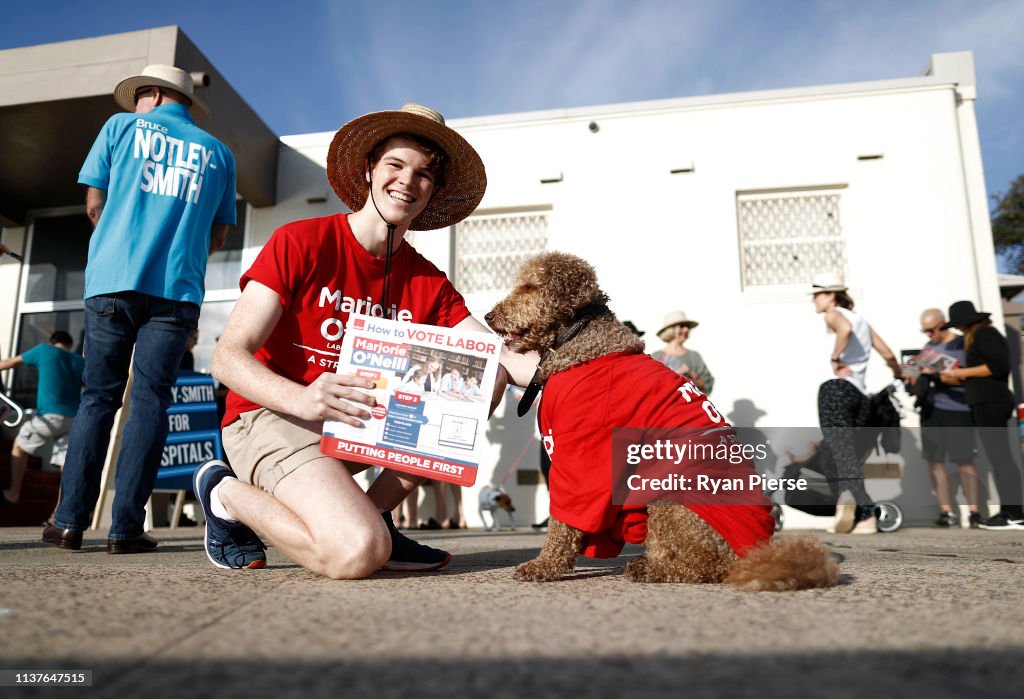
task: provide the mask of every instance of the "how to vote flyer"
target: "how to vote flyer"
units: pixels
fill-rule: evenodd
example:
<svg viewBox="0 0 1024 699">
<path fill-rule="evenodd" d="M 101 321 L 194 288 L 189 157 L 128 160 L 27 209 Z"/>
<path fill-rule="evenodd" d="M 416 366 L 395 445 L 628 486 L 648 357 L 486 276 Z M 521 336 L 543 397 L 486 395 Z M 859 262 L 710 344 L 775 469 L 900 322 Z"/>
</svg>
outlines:
<svg viewBox="0 0 1024 699">
<path fill-rule="evenodd" d="M 321 452 L 338 458 L 372 464 L 469 487 L 475 482 L 502 343 L 500 338 L 492 333 L 464 331 L 352 314 L 343 338 L 337 369 L 338 373 L 358 376 L 375 382 L 371 392 L 377 403 L 362 429 L 335 421 L 324 421 Z"/>
</svg>

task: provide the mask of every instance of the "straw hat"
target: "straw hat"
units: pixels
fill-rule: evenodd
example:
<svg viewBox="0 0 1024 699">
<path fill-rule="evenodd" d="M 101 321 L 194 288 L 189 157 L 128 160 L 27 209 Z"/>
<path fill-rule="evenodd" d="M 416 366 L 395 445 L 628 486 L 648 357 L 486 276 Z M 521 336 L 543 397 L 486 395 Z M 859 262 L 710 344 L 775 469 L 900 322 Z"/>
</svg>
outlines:
<svg viewBox="0 0 1024 699">
<path fill-rule="evenodd" d="M 667 331 L 679 325 L 683 325 L 692 329 L 698 326 L 700 323 L 688 319 L 685 313 L 681 311 L 673 311 L 666 315 L 663 320 L 663 325 L 656 335 L 664 342 L 669 342 L 671 338 Z"/>
<path fill-rule="evenodd" d="M 192 76 L 187 72 L 177 67 L 158 64 L 153 64 L 145 67 L 140 74 L 128 77 L 119 82 L 114 90 L 114 98 L 118 105 L 127 111 L 134 112 L 135 108 L 134 92 L 143 87 L 153 86 L 175 90 L 189 98 L 192 102 L 190 110 L 194 119 L 199 120 L 209 117 L 211 113 L 209 108 L 204 101 L 195 95 Z"/>
<path fill-rule="evenodd" d="M 824 292 L 842 292 L 847 291 L 847 287 L 840 276 L 835 273 L 827 272 L 816 275 L 812 281 L 812 288 L 809 293 L 814 294 Z"/>
<path fill-rule="evenodd" d="M 424 137 L 434 142 L 446 153 L 448 161 L 445 182 L 436 188 L 426 209 L 415 218 L 410 226 L 410 230 L 429 230 L 447 227 L 464 219 L 477 208 L 485 192 L 487 181 L 484 166 L 479 155 L 463 137 L 447 126 L 441 114 L 422 105 L 410 103 L 395 111 L 375 112 L 356 118 L 340 128 L 333 138 L 327 156 L 327 177 L 337 196 L 353 211 L 361 210 L 368 196 L 368 185 L 365 178 L 366 157 L 374 145 L 391 136 L 405 132 Z"/>
<path fill-rule="evenodd" d="M 949 321 L 942 326 L 943 329 L 948 329 L 952 327 L 965 328 L 987 319 L 991 316 L 991 313 L 977 311 L 972 301 L 963 300 L 953 303 L 949 308 Z"/>
</svg>

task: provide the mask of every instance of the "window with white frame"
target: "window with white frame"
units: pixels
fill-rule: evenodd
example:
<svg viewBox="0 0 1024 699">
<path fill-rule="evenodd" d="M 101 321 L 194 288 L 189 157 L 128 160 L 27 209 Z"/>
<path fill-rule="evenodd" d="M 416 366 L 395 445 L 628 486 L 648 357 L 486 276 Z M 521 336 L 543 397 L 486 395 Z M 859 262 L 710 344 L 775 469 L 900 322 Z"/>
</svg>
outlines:
<svg viewBox="0 0 1024 699">
<path fill-rule="evenodd" d="M 548 237 L 549 208 L 525 211 L 476 215 L 457 225 L 454 234 L 454 277 L 456 288 L 465 295 L 470 308 L 475 312 L 485 311 L 512 289 L 516 273 L 523 260 L 546 249 Z"/>
<path fill-rule="evenodd" d="M 67 330 L 75 340 L 75 351 L 82 352 L 81 343 L 84 333 L 84 275 L 92 227 L 81 206 L 32 212 L 28 224 L 28 240 L 25 270 L 23 274 L 16 330 L 15 353 L 19 354 L 47 341 L 54 330 Z M 194 352 L 197 370 L 208 371 L 215 343 L 223 328 L 226 318 L 239 294 L 238 281 L 241 274 L 242 255 L 248 239 L 248 205 L 240 197 L 237 201 L 237 223 L 229 228 L 225 245 L 209 258 L 206 275 L 206 293 L 199 321 L 200 339 Z M 13 378 L 9 377 L 12 397 L 24 407 L 35 407 L 37 377 L 33 369 L 23 366 L 13 370 Z"/>
<path fill-rule="evenodd" d="M 807 284 L 814 275 L 825 272 L 845 273 L 845 246 L 840 217 L 842 187 L 822 187 L 782 191 L 737 192 L 737 213 L 743 289 L 766 288 Z"/>
</svg>

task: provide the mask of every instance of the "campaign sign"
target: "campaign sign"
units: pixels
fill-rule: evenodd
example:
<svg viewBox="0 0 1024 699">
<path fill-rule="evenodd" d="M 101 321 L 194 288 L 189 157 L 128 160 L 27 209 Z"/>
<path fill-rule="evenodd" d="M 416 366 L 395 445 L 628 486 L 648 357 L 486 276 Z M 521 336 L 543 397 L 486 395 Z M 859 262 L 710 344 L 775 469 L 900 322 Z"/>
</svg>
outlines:
<svg viewBox="0 0 1024 699">
<path fill-rule="evenodd" d="M 172 389 L 172 403 L 168 411 L 169 432 L 163 451 L 155 489 L 172 490 L 188 490 L 192 488 L 192 477 L 201 464 L 210 460 L 223 458 L 219 423 L 213 378 L 208 375 L 181 370 Z"/>
<path fill-rule="evenodd" d="M 321 452 L 345 460 L 362 462 L 466 486 L 473 486 L 483 453 L 484 433 L 497 372 L 502 339 L 492 333 L 464 331 L 351 314 L 338 355 L 337 372 L 357 376 L 374 384 L 367 392 L 375 398 L 369 417 L 359 428 L 339 421 L 324 421 Z"/>
</svg>

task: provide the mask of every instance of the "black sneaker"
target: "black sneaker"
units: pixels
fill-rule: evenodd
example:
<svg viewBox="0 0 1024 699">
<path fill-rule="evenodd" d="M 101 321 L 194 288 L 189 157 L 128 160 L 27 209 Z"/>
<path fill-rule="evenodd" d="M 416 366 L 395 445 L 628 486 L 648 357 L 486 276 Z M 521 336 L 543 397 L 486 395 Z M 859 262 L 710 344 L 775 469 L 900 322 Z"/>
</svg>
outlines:
<svg viewBox="0 0 1024 699">
<path fill-rule="evenodd" d="M 983 521 L 982 517 L 980 512 L 975 511 L 971 511 L 969 517 L 969 525 L 971 529 L 975 529 L 979 528 Z"/>
<path fill-rule="evenodd" d="M 254 569 L 263 568 L 266 563 L 265 546 L 253 530 L 240 522 L 229 522 L 213 515 L 210 506 L 210 491 L 225 478 L 235 476 L 225 462 L 214 460 L 205 463 L 197 471 L 194 477 L 194 490 L 206 518 L 205 549 L 209 559 L 216 567 L 228 569 Z"/>
<path fill-rule="evenodd" d="M 540 531 L 547 531 L 548 528 L 549 518 L 546 518 L 541 522 L 530 525 L 532 529 Z"/>
<path fill-rule="evenodd" d="M 939 528 L 943 528 L 960 527 L 960 518 L 953 512 L 942 512 L 939 517 L 935 521 L 933 526 Z"/>
<path fill-rule="evenodd" d="M 1013 514 L 1001 511 L 979 525 L 981 529 L 1002 531 L 1019 530 L 1024 530 L 1024 516 L 1017 514 Z"/>
<path fill-rule="evenodd" d="M 400 533 L 394 524 L 391 512 L 387 511 L 382 514 L 391 536 L 392 550 L 390 558 L 382 568 L 383 570 L 407 572 L 421 572 L 437 570 L 447 565 L 451 561 L 451 556 L 448 552 L 417 543 Z"/>
</svg>

